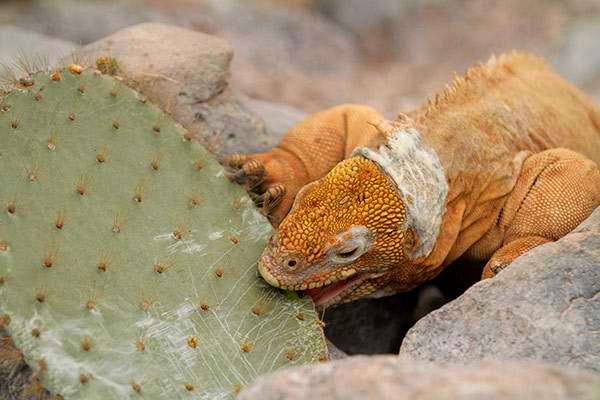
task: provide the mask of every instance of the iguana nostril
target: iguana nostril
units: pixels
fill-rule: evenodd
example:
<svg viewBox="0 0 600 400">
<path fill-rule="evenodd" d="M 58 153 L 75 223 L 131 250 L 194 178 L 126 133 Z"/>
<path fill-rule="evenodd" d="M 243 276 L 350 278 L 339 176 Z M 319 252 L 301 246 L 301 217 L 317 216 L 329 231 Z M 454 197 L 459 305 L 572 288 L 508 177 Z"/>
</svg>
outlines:
<svg viewBox="0 0 600 400">
<path fill-rule="evenodd" d="M 287 261 L 287 266 L 291 269 L 295 269 L 297 265 L 297 261 L 293 259 L 291 259 Z"/>
</svg>

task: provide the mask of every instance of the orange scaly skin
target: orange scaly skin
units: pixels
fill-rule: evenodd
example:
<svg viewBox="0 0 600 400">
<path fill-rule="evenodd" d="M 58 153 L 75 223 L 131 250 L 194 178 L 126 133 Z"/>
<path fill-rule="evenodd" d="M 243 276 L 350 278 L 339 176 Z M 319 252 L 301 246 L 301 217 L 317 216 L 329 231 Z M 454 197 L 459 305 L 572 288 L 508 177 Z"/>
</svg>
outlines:
<svg viewBox="0 0 600 400">
<path fill-rule="evenodd" d="M 294 290 L 307 290 L 319 305 L 325 306 L 369 296 L 381 296 L 412 288 L 434 277 L 458 257 L 487 261 L 482 278 L 492 277 L 520 255 L 537 246 L 564 236 L 586 218 L 600 202 L 600 111 L 589 98 L 561 78 L 540 60 L 530 55 L 513 53 L 472 68 L 426 104 L 390 123 L 370 108 L 350 105 L 334 108 L 315 115 L 292 130 L 279 148 L 258 155 L 238 156 L 226 160 L 237 180 L 250 186 L 260 204 L 272 214 L 275 225 L 281 221 L 259 264 L 259 272 L 271 285 Z M 381 158 L 379 154 L 401 154 L 390 163 Z"/>
</svg>

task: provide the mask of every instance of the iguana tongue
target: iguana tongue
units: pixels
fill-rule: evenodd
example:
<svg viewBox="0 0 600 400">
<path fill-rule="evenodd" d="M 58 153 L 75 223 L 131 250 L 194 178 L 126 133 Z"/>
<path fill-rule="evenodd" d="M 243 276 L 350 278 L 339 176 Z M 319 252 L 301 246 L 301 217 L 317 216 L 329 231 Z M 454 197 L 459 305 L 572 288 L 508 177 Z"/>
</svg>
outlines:
<svg viewBox="0 0 600 400">
<path fill-rule="evenodd" d="M 349 287 L 353 285 L 360 277 L 355 275 L 351 278 L 318 288 L 310 289 L 303 291 L 311 297 L 316 306 L 319 306 L 328 302 L 336 297 Z"/>
</svg>

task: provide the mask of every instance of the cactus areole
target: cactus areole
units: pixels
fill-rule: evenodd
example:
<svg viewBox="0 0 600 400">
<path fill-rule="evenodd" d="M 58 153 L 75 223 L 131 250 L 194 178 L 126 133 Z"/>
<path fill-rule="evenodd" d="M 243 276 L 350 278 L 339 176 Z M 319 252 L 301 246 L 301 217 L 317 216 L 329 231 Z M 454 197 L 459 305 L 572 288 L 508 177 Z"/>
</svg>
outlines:
<svg viewBox="0 0 600 400">
<path fill-rule="evenodd" d="M 259 375 L 286 366 L 316 361 L 327 357 L 322 330 L 309 300 L 286 298 L 257 278 L 256 263 L 272 227 L 256 209 L 241 187 L 229 182 L 211 153 L 190 140 L 184 129 L 135 91 L 111 77 L 73 66 L 64 70 L 34 75 L 0 99 L 0 312 L 17 346 L 50 391 L 67 399 L 119 399 L 128 398 L 165 399 L 229 399 Z"/>
</svg>

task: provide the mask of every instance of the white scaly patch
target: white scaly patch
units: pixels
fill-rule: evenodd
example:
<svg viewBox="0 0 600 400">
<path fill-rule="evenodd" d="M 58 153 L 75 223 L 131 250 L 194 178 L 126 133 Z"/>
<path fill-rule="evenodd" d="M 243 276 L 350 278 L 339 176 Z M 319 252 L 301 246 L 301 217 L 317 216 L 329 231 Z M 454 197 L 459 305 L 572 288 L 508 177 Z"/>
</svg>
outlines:
<svg viewBox="0 0 600 400">
<path fill-rule="evenodd" d="M 395 183 L 407 210 L 407 225 L 414 228 L 419 238 L 419 244 L 411 255 L 414 259 L 430 255 L 437 239 L 446 207 L 446 200 L 448 192 L 448 186 L 444 172 L 438 157 L 434 150 L 424 147 L 421 142 L 421 134 L 417 129 L 410 127 L 404 127 L 396 130 L 389 135 L 386 143 L 376 150 L 363 147 L 356 149 L 353 154 L 362 156 L 377 163 Z"/>
</svg>

